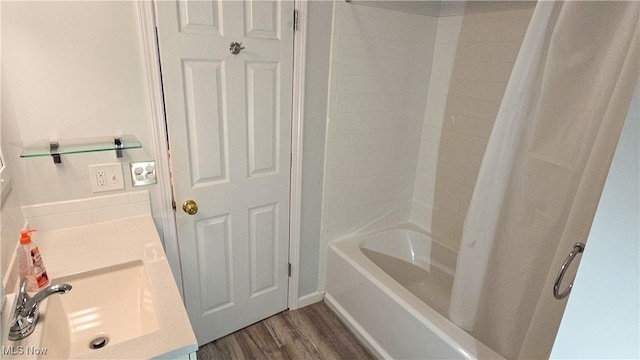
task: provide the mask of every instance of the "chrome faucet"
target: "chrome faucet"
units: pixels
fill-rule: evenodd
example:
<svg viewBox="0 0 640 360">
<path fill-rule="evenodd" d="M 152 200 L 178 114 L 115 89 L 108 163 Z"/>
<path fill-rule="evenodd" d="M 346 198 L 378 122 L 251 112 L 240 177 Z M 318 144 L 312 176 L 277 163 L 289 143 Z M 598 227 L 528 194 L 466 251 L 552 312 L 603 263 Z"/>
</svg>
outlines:
<svg viewBox="0 0 640 360">
<path fill-rule="evenodd" d="M 51 295 L 58 293 L 64 294 L 70 291 L 72 286 L 66 283 L 62 284 L 50 285 L 46 287 L 32 297 L 28 296 L 26 289 L 28 279 L 24 278 L 21 280 L 19 292 L 17 296 L 14 315 L 9 332 L 8 339 L 14 341 L 25 338 L 33 332 L 36 326 L 39 317 L 38 306 L 44 299 Z"/>
</svg>

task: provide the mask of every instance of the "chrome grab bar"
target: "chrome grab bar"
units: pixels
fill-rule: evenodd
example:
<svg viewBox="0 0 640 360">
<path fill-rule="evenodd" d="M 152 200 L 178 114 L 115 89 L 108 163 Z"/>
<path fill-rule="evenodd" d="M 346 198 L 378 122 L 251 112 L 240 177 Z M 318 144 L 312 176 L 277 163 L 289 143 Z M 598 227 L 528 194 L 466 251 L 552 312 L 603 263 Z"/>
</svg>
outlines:
<svg viewBox="0 0 640 360">
<path fill-rule="evenodd" d="M 572 250 L 563 263 L 554 283 L 553 292 L 554 297 L 559 300 L 564 298 L 568 296 L 572 289 L 574 278 L 568 286 L 561 292 L 559 291 L 560 285 L 563 279 L 567 269 L 570 265 L 573 260 L 578 254 L 583 252 L 585 247 L 585 243 L 578 243 L 580 242 L 574 244 L 574 246 Z"/>
</svg>

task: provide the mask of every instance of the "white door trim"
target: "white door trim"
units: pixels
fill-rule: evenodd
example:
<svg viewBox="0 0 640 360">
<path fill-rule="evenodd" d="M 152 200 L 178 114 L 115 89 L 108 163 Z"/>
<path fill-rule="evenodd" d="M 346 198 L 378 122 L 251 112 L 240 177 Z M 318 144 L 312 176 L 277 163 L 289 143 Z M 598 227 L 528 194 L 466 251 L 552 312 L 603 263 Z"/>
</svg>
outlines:
<svg viewBox="0 0 640 360">
<path fill-rule="evenodd" d="M 291 151 L 290 220 L 289 258 L 292 269 L 288 287 L 288 308 L 293 309 L 298 307 L 299 260 L 302 169 L 303 131 L 304 96 L 304 78 L 306 51 L 306 14 L 307 5 L 305 0 L 294 0 L 295 7 L 298 12 L 298 27 L 294 34 L 294 53 Z M 155 1 L 137 0 L 139 24 L 139 33 L 144 53 L 151 118 L 149 126 L 152 132 L 153 152 L 159 177 L 170 179 L 170 165 L 167 151 L 168 147 L 160 67 L 160 61 L 157 40 L 155 10 Z M 175 213 L 172 207 L 172 190 L 169 180 L 158 184 L 161 188 L 161 214 L 154 214 L 154 218 L 160 219 L 166 254 L 176 282 L 184 299 L 183 286 Z"/>
<path fill-rule="evenodd" d="M 154 219 L 160 220 L 160 227 L 162 231 L 163 239 L 166 255 L 182 298 L 184 298 L 177 232 L 175 213 L 172 206 L 173 194 L 170 179 L 170 163 L 167 150 L 168 146 L 165 118 L 164 104 L 159 54 L 157 44 L 156 24 L 154 2 L 150 1 L 138 0 L 136 4 L 138 16 L 139 31 L 145 64 L 147 79 L 147 87 L 149 106 L 151 113 L 151 119 L 148 125 L 151 132 L 152 148 L 152 154 L 155 159 L 157 176 L 165 181 L 158 181 L 160 204 L 154 208 Z"/>
<path fill-rule="evenodd" d="M 294 0 L 294 6 L 297 12 L 297 26 L 294 32 L 293 94 L 292 107 L 291 171 L 290 194 L 290 225 L 289 248 L 289 262 L 291 266 L 291 275 L 289 279 L 288 307 L 292 310 L 299 307 L 298 291 L 299 275 L 299 268 L 301 213 L 302 169 L 304 117 L 304 99 L 306 40 L 306 32 L 307 0 Z"/>
<path fill-rule="evenodd" d="M 182 282 L 182 273 L 180 265 L 180 250 L 178 242 L 176 223 L 172 203 L 173 199 L 170 179 L 171 177 L 168 152 L 167 133 L 165 125 L 164 100 L 162 96 L 162 82 L 160 70 L 160 55 L 158 51 L 154 2 L 140 0 L 135 2 L 138 12 L 138 24 L 140 40 L 142 44 L 147 76 L 147 91 L 149 98 L 149 108 L 151 112 L 151 120 L 148 125 L 151 132 L 152 149 L 156 164 L 156 172 L 159 178 L 165 181 L 158 181 L 160 203 L 153 216 L 156 221 L 160 220 L 160 225 L 167 259 L 180 293 L 184 297 Z"/>
</svg>

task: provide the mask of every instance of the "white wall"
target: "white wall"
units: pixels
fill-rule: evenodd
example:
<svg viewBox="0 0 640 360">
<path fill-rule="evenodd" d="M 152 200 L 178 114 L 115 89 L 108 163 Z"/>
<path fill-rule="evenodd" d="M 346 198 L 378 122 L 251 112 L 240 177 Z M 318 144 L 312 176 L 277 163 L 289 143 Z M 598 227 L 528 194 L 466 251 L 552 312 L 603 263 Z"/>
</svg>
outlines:
<svg viewBox="0 0 640 360">
<path fill-rule="evenodd" d="M 499 6 L 481 4 L 472 6 L 467 14 L 436 18 L 336 1 L 334 17 L 328 133 L 326 149 L 320 273 L 323 274 L 324 252 L 329 241 L 357 232 L 365 232 L 409 221 L 432 233 L 434 237 L 454 248 L 458 246 L 464 220 L 482 158 L 508 79 L 533 10 L 533 3 L 512 7 L 506 3 Z"/>
<path fill-rule="evenodd" d="M 314 294 L 318 289 L 318 278 L 323 186 L 324 156 L 328 95 L 328 90 L 331 37 L 331 28 L 333 13 L 333 4 L 329 1 L 308 1 L 307 6 L 307 57 L 305 67 L 304 140 L 302 170 L 302 187 L 299 274 L 299 297 Z"/>
<path fill-rule="evenodd" d="M 34 205 L 135 191 L 127 174 L 130 162 L 158 159 L 154 149 L 155 140 L 151 135 L 151 111 L 137 11 L 135 2 L 86 1 L 12 2 L 0 2 L 2 9 L 2 143 L 8 165 L 13 174 L 13 184 L 22 205 Z M 57 140 L 62 144 L 69 142 L 82 142 L 89 138 L 118 136 L 135 135 L 142 143 L 144 149 L 124 151 L 124 158 L 118 159 L 113 152 L 105 152 L 62 156 L 62 165 L 54 165 L 50 157 L 24 159 L 18 158 L 23 146 Z M 120 163 L 123 169 L 125 189 L 102 193 L 92 193 L 88 165 L 102 163 Z M 152 185 L 144 188 L 150 192 L 152 211 L 158 225 L 161 205 L 159 185 Z M 175 257 L 169 254 L 172 270 L 180 269 Z M 16 237 L 2 237 L 2 242 L 8 241 L 15 245 Z M 162 228 L 158 226 L 159 236 L 164 239 Z M 170 180 L 159 177 L 160 184 Z"/>
<path fill-rule="evenodd" d="M 96 195 L 91 191 L 88 168 L 89 164 L 106 163 L 121 163 L 125 176 L 125 190 L 109 193 L 132 191 L 131 181 L 127 174 L 129 162 L 154 159 L 150 126 L 150 110 L 135 2 L 2 2 L 2 9 L 2 105 L 3 146 L 23 206 L 91 197 Z M 124 151 L 124 158 L 118 160 L 112 152 L 62 156 L 62 165 L 55 165 L 49 157 L 27 159 L 18 158 L 23 146 L 57 139 L 62 145 L 66 142 L 81 142 L 87 138 L 116 136 L 130 134 L 137 136 L 144 146 L 142 150 Z M 157 186 L 149 186 L 153 200 L 158 198 Z"/>
<path fill-rule="evenodd" d="M 12 191 L 12 189 L 7 189 L 3 188 L 3 197 L 1 207 L 1 230 L 0 235 L 3 240 L 0 245 L 0 282 L 3 282 L 9 271 L 9 265 L 20 236 L 20 231 L 24 229 L 25 222 L 20 209 L 20 202 L 16 191 Z"/>
<path fill-rule="evenodd" d="M 320 288 L 323 288 L 323 276 L 326 264 L 326 246 L 329 241 L 359 231 L 366 231 L 408 221 L 409 217 L 421 133 L 438 18 L 404 13 L 337 1 L 334 16 L 332 47 L 329 116 L 325 163 L 321 253 Z"/>
<path fill-rule="evenodd" d="M 640 162 L 640 82 L 638 82 L 604 188 L 575 281 L 551 354 L 552 359 L 636 359 L 640 357 L 640 253 Z"/>
<path fill-rule="evenodd" d="M 483 156 L 510 74 L 533 11 L 533 3 L 521 4 L 514 10 L 510 4 L 474 3 L 462 16 L 440 17 L 438 25 L 438 34 L 435 47 L 432 75 L 430 82 L 415 183 L 411 220 L 432 233 L 435 238 L 457 249 L 461 238 L 462 228 Z"/>
<path fill-rule="evenodd" d="M 420 147 L 415 179 L 410 218 L 411 222 L 430 232 L 432 231 L 432 223 L 435 192 L 435 183 L 438 161 L 438 151 L 449 90 L 463 19 L 462 15 L 439 18 L 433 58 L 432 73 L 429 83 L 429 91 L 424 116 L 424 123 L 422 131 Z"/>
</svg>

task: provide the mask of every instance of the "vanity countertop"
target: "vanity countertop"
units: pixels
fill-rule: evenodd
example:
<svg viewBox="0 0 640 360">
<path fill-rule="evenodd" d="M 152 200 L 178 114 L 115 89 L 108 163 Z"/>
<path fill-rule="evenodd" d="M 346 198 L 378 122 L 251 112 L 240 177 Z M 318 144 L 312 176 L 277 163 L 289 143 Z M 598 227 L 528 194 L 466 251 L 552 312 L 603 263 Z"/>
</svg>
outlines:
<svg viewBox="0 0 640 360">
<path fill-rule="evenodd" d="M 151 215 L 143 215 L 105 222 L 50 231 L 40 231 L 34 234 L 33 238 L 40 250 L 43 260 L 52 283 L 59 283 L 59 279 L 95 270 L 133 262 L 142 262 L 146 271 L 158 321 L 158 330 L 148 334 L 122 342 L 111 344 L 85 355 L 95 359 L 188 358 L 190 353 L 197 351 L 197 342 L 172 274 L 164 251 Z M 5 334 L 3 344 L 11 346 L 38 346 L 42 330 L 37 328 L 32 335 L 20 341 L 14 342 L 7 341 Z M 13 305 L 8 300 L 2 316 L 11 314 Z M 46 321 L 46 303 L 42 307 L 43 321 Z"/>
</svg>

